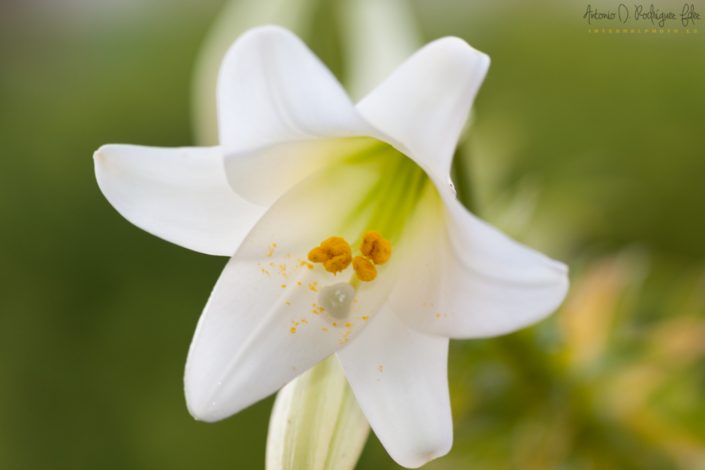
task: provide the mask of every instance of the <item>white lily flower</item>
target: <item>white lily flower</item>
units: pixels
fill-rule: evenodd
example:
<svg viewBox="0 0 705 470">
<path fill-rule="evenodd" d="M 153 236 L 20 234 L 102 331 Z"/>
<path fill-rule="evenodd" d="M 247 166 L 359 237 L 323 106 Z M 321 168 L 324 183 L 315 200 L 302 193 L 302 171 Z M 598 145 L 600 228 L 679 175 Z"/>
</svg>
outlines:
<svg viewBox="0 0 705 470">
<path fill-rule="evenodd" d="M 509 333 L 546 317 L 562 302 L 568 287 L 566 266 L 517 243 L 471 214 L 457 201 L 449 176 L 452 155 L 475 95 L 488 69 L 489 58 L 455 37 L 436 40 L 417 52 L 355 106 L 334 77 L 298 38 L 286 30 L 272 26 L 252 29 L 237 40 L 224 58 L 218 88 L 220 146 L 205 148 L 154 148 L 126 145 L 105 145 L 94 154 L 98 184 L 109 202 L 130 222 L 166 240 L 206 254 L 231 256 L 202 314 L 191 345 L 185 371 L 186 401 L 192 416 L 205 421 L 221 420 L 268 396 L 329 355 L 336 353 L 360 406 L 386 450 L 401 465 L 414 468 L 448 452 L 453 441 L 447 378 L 448 338 L 479 338 Z"/>
</svg>

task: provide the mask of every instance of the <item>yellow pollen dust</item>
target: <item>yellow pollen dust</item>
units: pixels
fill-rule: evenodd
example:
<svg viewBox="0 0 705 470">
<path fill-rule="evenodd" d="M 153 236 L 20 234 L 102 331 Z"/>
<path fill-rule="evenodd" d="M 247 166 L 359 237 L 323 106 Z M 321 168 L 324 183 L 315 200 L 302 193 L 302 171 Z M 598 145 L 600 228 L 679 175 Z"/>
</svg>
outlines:
<svg viewBox="0 0 705 470">
<path fill-rule="evenodd" d="M 319 246 L 312 249 L 308 254 L 308 259 L 314 263 L 322 263 L 326 271 L 330 272 L 335 274 L 347 268 L 350 264 L 352 260 L 352 251 L 350 246 L 346 240 L 341 237 L 333 236 L 323 241 Z"/>
<path fill-rule="evenodd" d="M 376 264 L 383 264 L 388 261 L 391 256 L 392 249 L 390 241 L 385 239 L 376 231 L 367 231 L 364 235 L 360 249 L 361 253 L 372 260 Z"/>
<path fill-rule="evenodd" d="M 354 270 L 357 276 L 361 281 L 368 282 L 373 281 L 377 275 L 377 271 L 373 263 L 367 259 L 361 256 L 356 256 L 352 262 Z"/>
</svg>

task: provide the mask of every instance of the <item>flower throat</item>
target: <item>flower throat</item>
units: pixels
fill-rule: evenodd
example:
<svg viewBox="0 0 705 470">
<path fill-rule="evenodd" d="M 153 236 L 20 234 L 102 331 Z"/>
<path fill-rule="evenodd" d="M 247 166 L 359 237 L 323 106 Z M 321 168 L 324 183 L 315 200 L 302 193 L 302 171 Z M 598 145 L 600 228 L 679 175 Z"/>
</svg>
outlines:
<svg viewBox="0 0 705 470">
<path fill-rule="evenodd" d="M 414 211 L 429 180 L 421 168 L 400 152 L 387 144 L 368 139 L 371 143 L 364 150 L 351 154 L 343 164 L 371 166 L 378 179 L 345 221 L 346 226 L 359 225 L 359 221 L 364 218 L 366 228 L 352 244 L 339 235 L 330 236 L 308 252 L 308 259 L 313 263 L 320 264 L 327 272 L 336 275 L 352 265 L 353 273 L 348 282 L 340 282 L 323 287 L 319 294 L 319 304 L 334 318 L 343 319 L 347 317 L 357 289 L 361 282 L 366 283 L 372 282 L 378 277 L 378 268 L 388 262 L 392 255 L 392 241 L 397 242 Z M 359 249 L 353 257 L 353 246 Z"/>
</svg>

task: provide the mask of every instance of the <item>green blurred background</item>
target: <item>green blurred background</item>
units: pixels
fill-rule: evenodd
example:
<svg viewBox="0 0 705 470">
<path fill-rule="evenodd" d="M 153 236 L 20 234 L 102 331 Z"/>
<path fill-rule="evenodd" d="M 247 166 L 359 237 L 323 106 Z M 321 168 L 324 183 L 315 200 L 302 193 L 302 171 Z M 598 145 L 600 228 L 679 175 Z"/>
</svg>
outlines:
<svg viewBox="0 0 705 470">
<path fill-rule="evenodd" d="M 476 102 L 472 131 L 459 150 L 455 171 L 465 204 L 519 239 L 571 264 L 573 282 L 569 300 L 553 318 L 519 333 L 493 340 L 454 342 L 451 353 L 450 376 L 456 436 L 453 452 L 427 468 L 576 468 L 705 468 L 705 91 L 705 26 L 696 34 L 592 34 L 582 18 L 586 2 L 485 2 L 421 0 L 412 3 L 424 39 L 456 34 L 490 55 L 494 63 Z M 170 245 L 131 226 L 108 205 L 95 184 L 91 154 L 108 141 L 164 146 L 192 145 L 195 141 L 191 116 L 192 83 L 199 50 L 225 2 L 221 0 L 1 0 L 0 5 L 0 349 L 0 469 L 227 469 L 262 468 L 270 398 L 217 425 L 196 423 L 185 410 L 182 387 L 183 364 L 197 318 L 226 259 L 205 256 Z M 307 41 L 344 81 L 346 72 L 335 23 L 342 21 L 335 2 L 322 2 Z M 372 435 L 358 469 L 397 468 Z M 680 12 L 679 2 L 662 2 Z"/>
</svg>

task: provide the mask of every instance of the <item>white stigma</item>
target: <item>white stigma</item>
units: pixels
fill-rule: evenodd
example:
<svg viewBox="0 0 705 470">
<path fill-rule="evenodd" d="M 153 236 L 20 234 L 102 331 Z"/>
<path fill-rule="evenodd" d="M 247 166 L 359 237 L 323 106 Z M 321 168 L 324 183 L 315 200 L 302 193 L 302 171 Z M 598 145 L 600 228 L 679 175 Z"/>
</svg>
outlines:
<svg viewBox="0 0 705 470">
<path fill-rule="evenodd" d="M 348 316 L 354 296 L 355 292 L 352 286 L 344 281 L 336 284 L 323 287 L 320 291 L 319 298 L 320 305 L 325 308 L 328 313 L 333 317 L 337 319 L 344 319 Z"/>
</svg>

